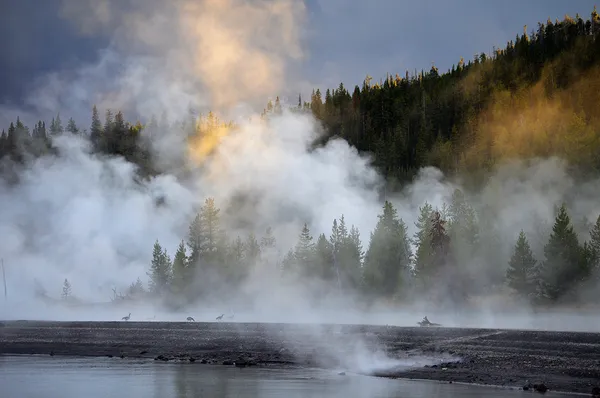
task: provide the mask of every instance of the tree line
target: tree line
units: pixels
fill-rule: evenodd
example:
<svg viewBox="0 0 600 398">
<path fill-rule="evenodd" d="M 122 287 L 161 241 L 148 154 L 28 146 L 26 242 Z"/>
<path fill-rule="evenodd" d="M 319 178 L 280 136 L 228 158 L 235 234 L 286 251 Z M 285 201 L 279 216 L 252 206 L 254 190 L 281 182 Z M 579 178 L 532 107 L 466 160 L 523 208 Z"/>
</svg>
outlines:
<svg viewBox="0 0 600 398">
<path fill-rule="evenodd" d="M 293 111 L 310 112 L 324 125 L 326 133 L 315 145 L 323 144 L 333 137 L 342 137 L 361 152 L 372 153 L 378 170 L 390 181 L 404 181 L 412 177 L 423 166 L 436 166 L 446 173 L 470 172 L 487 170 L 506 158 L 560 156 L 577 166 L 587 170 L 600 171 L 600 162 L 596 154 L 600 148 L 600 120 L 596 114 L 600 104 L 600 96 L 594 88 L 600 81 L 600 17 L 595 6 L 588 19 L 577 16 L 539 24 L 528 33 L 527 27 L 504 47 L 495 49 L 492 54 L 478 53 L 468 60 L 461 58 L 447 73 L 442 73 L 433 65 L 429 71 L 421 70 L 387 77 L 376 82 L 370 76 L 350 91 L 342 82 L 336 89 L 314 90 L 308 102 L 299 97 L 297 106 L 289 106 Z M 29 155 L 38 156 L 52 152 L 52 138 L 64 132 L 87 135 L 93 143 L 95 152 L 122 156 L 138 165 L 143 176 L 161 172 L 149 148 L 152 137 L 175 129 L 184 130 L 192 141 L 222 128 L 235 128 L 232 124 L 219 121 L 213 113 L 200 117 L 200 122 L 191 116 L 188 120 L 170 121 L 163 114 L 159 119 L 151 115 L 146 123 L 126 123 L 122 113 L 106 109 L 103 121 L 94 106 L 90 127 L 81 128 L 70 118 L 64 126 L 59 113 L 47 127 L 44 121 L 37 122 L 31 132 L 19 119 L 0 133 L 0 158 L 9 158 L 22 163 Z M 283 106 L 278 97 L 274 104 L 270 101 L 263 114 L 281 113 Z"/>
<path fill-rule="evenodd" d="M 342 83 L 334 90 L 314 90 L 308 102 L 299 97 L 292 111 L 312 113 L 322 124 L 327 132 L 315 145 L 320 145 L 335 137 L 341 137 L 362 152 L 372 153 L 375 165 L 388 181 L 405 181 L 423 166 L 434 165 L 448 173 L 485 171 L 507 158 L 558 155 L 584 170 L 599 171 L 600 97 L 595 87 L 600 83 L 600 18 L 595 7 L 588 19 L 566 17 L 561 21 L 547 21 L 528 33 L 527 28 L 506 46 L 489 54 L 481 53 L 441 74 L 435 66 L 426 71 L 389 76 L 375 83 L 370 75 L 350 92 Z M 473 293 L 499 283 L 507 284 L 534 302 L 555 301 L 566 297 L 575 287 L 589 282 L 597 263 L 598 243 L 593 229 L 590 241 L 582 243 L 574 232 L 565 208 L 557 213 L 556 224 L 543 255 L 535 260 L 524 233 L 519 235 L 507 275 L 504 256 L 488 254 L 495 251 L 497 235 L 483 211 L 478 216 L 458 192 L 446 208 L 434 209 L 427 205 L 421 208 L 417 235 L 408 237 L 406 226 L 389 202 L 385 205 L 375 230 L 371 233 L 367 247 L 363 249 L 359 230 L 347 225 L 343 215 L 333 223 L 331 233 L 313 236 L 307 225 L 299 234 L 298 245 L 278 257 L 274 237 L 266 233 L 260 239 L 253 236 L 231 239 L 218 226 L 219 212 L 214 202 L 207 202 L 190 227 L 190 234 L 172 258 L 158 242 L 154 249 L 152 283 L 147 290 L 139 280 L 131 284 L 128 294 L 135 295 L 169 291 L 173 297 L 194 296 L 223 280 L 234 285 L 245 279 L 257 257 L 287 278 L 313 278 L 328 282 L 338 289 L 358 291 L 367 297 L 403 297 L 411 286 L 417 286 L 434 300 L 467 300 L 463 293 Z M 39 120 L 31 129 L 18 118 L 0 133 L 0 176 L 17 179 L 14 169 L 38 156 L 61 156 L 53 141 L 61 135 L 87 136 L 95 153 L 122 157 L 137 165 L 141 175 L 148 176 L 163 172 L 151 148 L 158 135 L 174 130 L 184 131 L 191 143 L 235 126 L 220 120 L 211 112 L 201 117 L 190 116 L 187 120 L 169 121 L 165 115 L 151 116 L 145 124 L 127 122 L 122 112 L 107 109 L 102 116 L 94 105 L 89 126 L 79 127 L 71 117 L 65 124 L 59 112 L 48 124 Z M 278 98 L 267 106 L 263 116 L 281 113 L 283 105 Z M 201 145 L 200 155 L 207 155 L 214 147 Z M 448 280 L 447 288 L 440 290 L 439 279 Z"/>
<path fill-rule="evenodd" d="M 335 294 L 359 296 L 367 302 L 374 299 L 400 302 L 413 299 L 426 299 L 437 305 L 467 305 L 471 296 L 500 290 L 535 305 L 549 305 L 563 301 L 577 301 L 576 293 L 582 288 L 600 282 L 600 216 L 590 231 L 590 239 L 582 243 L 575 232 L 565 205 L 557 209 L 554 225 L 543 250 L 543 257 L 536 260 L 524 231 L 517 232 L 511 256 L 498 258 L 490 248 L 498 244 L 498 236 L 489 230 L 458 188 L 448 204 L 438 209 L 427 203 L 421 206 L 415 234 L 410 236 L 406 225 L 389 200 L 384 205 L 364 248 L 359 230 L 353 225 L 349 226 L 343 214 L 333 221 L 331 231 L 314 236 L 306 223 L 300 230 L 296 244 L 283 255 L 270 228 L 259 239 L 253 232 L 245 237 L 229 237 L 222 226 L 220 210 L 210 197 L 190 224 L 188 236 L 180 242 L 172 259 L 158 241 L 154 244 L 149 272 L 148 294 L 180 300 L 196 300 L 238 291 L 255 268 L 265 275 L 276 276 L 274 280 L 302 283 L 307 292 L 307 299 L 317 304 Z"/>
</svg>

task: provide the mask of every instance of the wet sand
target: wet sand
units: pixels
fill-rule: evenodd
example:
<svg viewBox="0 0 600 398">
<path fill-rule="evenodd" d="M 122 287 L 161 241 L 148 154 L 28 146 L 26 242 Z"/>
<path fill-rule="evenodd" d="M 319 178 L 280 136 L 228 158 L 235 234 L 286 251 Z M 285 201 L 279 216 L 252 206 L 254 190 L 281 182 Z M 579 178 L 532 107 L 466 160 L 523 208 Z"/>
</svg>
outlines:
<svg viewBox="0 0 600 398">
<path fill-rule="evenodd" d="M 166 362 L 176 361 L 197 364 L 222 364 L 230 366 L 291 366 L 332 368 L 394 378 L 423 379 L 504 386 L 520 388 L 528 384 L 544 384 L 549 390 L 591 394 L 594 388 L 600 388 L 600 333 L 582 333 L 484 329 L 397 327 L 362 325 L 304 325 L 300 324 L 168 322 L 72 322 L 0 321 L 0 354 L 40 354 L 44 355 L 133 357 Z M 372 357 L 372 353 L 378 349 L 391 358 L 398 359 L 402 365 Z"/>
</svg>

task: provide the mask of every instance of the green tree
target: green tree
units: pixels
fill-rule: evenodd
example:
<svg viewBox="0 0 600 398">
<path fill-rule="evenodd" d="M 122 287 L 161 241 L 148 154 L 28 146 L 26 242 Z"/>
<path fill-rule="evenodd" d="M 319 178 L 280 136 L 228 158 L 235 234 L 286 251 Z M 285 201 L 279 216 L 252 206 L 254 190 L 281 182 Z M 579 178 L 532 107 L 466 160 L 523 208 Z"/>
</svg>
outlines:
<svg viewBox="0 0 600 398">
<path fill-rule="evenodd" d="M 553 301 L 561 297 L 569 290 L 581 282 L 586 273 L 585 254 L 579 243 L 578 238 L 573 228 L 565 205 L 563 204 L 558 210 L 549 240 L 544 249 L 545 260 L 542 265 L 540 290 L 539 294 L 541 298 Z"/>
<path fill-rule="evenodd" d="M 90 139 L 96 150 L 98 150 L 100 143 L 102 139 L 103 131 L 102 125 L 96 105 L 94 105 L 92 111 L 92 122 L 90 128 Z"/>
<path fill-rule="evenodd" d="M 307 224 L 305 223 L 302 229 L 297 243 L 294 249 L 294 265 L 299 275 L 306 275 L 311 269 L 315 260 L 315 244 Z"/>
<path fill-rule="evenodd" d="M 79 129 L 76 124 L 73 118 L 69 118 L 66 129 L 66 131 L 72 134 L 77 134 L 79 133 Z"/>
<path fill-rule="evenodd" d="M 432 265 L 431 256 L 432 252 L 431 247 L 431 237 L 430 232 L 432 228 L 433 218 L 433 208 L 427 201 L 425 204 L 418 209 L 420 213 L 417 221 L 415 224 L 417 231 L 414 236 L 414 242 L 416 247 L 415 264 L 415 274 L 422 284 L 427 284 L 428 275 L 430 274 Z"/>
<path fill-rule="evenodd" d="M 365 258 L 365 279 L 366 287 L 371 294 L 392 297 L 408 282 L 407 278 L 410 272 L 410 265 L 412 254 L 406 226 L 404 222 L 398 218 L 396 210 L 390 202 L 386 201 L 383 207 L 383 212 L 378 216 L 379 220 L 371 236 L 370 243 Z"/>
<path fill-rule="evenodd" d="M 63 133 L 65 131 L 64 130 L 60 116 L 59 112 L 56 117 L 57 118 L 53 118 L 50 127 L 50 131 L 51 135 L 55 136 Z"/>
<path fill-rule="evenodd" d="M 537 262 L 531 250 L 529 243 L 523 230 L 521 230 L 519 235 L 511 258 L 509 262 L 509 266 L 506 272 L 506 279 L 508 286 L 515 290 L 521 297 L 531 297 L 536 293 L 538 283 Z"/>
<path fill-rule="evenodd" d="M 207 198 L 204 204 L 190 225 L 189 229 L 187 246 L 190 250 L 189 263 L 191 267 L 196 268 L 202 263 L 210 268 L 215 268 L 218 264 L 224 260 L 226 253 L 226 237 L 221 227 L 220 220 L 220 209 L 216 206 L 213 198 Z"/>
<path fill-rule="evenodd" d="M 600 272 L 600 217 L 599 215 L 590 232 L 590 240 L 588 245 L 591 257 L 590 260 L 590 265 L 591 271 L 596 272 Z"/>
<path fill-rule="evenodd" d="M 166 250 L 163 250 L 157 239 L 154 245 L 153 250 L 151 266 L 148 275 L 150 278 L 150 291 L 155 294 L 159 295 L 165 293 L 168 289 L 172 274 L 172 264 Z"/>
<path fill-rule="evenodd" d="M 335 277 L 333 247 L 324 234 L 320 234 L 318 238 L 315 248 L 314 260 L 311 265 L 310 275 L 321 279 L 325 281 L 333 281 Z"/>
<path fill-rule="evenodd" d="M 178 294 L 182 294 L 188 286 L 189 271 L 188 273 L 188 260 L 186 252 L 186 247 L 184 241 L 182 240 L 179 245 L 176 252 L 173 260 L 172 271 L 172 282 L 171 282 L 174 293 Z"/>
</svg>

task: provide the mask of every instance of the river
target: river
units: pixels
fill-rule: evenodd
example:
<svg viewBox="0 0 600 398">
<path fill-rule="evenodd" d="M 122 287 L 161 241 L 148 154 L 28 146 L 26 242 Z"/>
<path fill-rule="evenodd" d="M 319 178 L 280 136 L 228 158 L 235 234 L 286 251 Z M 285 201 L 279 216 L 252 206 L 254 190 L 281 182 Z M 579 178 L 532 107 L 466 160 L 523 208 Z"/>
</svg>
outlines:
<svg viewBox="0 0 600 398">
<path fill-rule="evenodd" d="M 215 398 L 298 397 L 427 398 L 466 398 L 471 397 L 504 398 L 531 397 L 531 393 L 505 389 L 444 383 L 386 379 L 314 369 L 293 369 L 241 368 L 183 363 L 179 364 L 116 358 L 74 358 L 39 356 L 0 356 L 0 395 L 4 398 L 100 398 L 110 397 L 179 398 L 204 397 Z M 560 397 L 569 395 L 547 393 L 546 397 Z"/>
</svg>

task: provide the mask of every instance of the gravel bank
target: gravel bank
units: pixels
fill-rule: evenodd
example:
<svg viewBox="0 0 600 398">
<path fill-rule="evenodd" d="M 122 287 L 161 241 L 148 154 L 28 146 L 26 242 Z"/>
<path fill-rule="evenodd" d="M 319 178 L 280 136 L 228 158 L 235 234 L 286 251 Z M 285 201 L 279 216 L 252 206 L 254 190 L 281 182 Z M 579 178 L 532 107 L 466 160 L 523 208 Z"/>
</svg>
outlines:
<svg viewBox="0 0 600 398">
<path fill-rule="evenodd" d="M 198 364 L 207 363 L 241 366 L 314 366 L 365 373 L 383 377 L 424 379 L 494 385 L 520 388 L 528 384 L 544 384 L 550 390 L 591 394 L 594 388 L 600 388 L 600 333 L 547 332 L 537 331 L 443 328 L 414 328 L 359 325 L 314 325 L 251 323 L 105 322 L 63 322 L 1 321 L 0 326 L 0 354 L 38 354 L 80 356 L 115 356 L 147 358 L 162 361 L 183 361 Z"/>
</svg>

